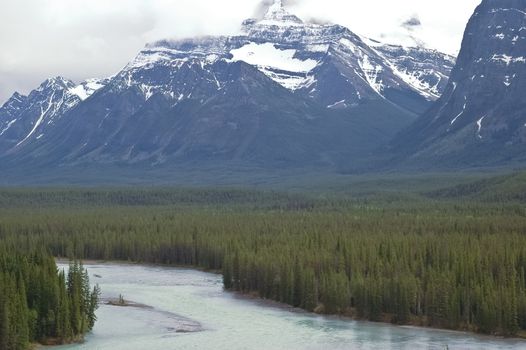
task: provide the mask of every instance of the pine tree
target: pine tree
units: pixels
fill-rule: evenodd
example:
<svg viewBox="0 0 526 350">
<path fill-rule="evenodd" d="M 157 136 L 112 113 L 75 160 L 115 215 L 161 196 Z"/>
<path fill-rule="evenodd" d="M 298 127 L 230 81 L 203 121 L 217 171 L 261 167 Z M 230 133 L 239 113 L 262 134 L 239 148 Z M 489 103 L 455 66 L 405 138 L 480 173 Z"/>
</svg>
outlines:
<svg viewBox="0 0 526 350">
<path fill-rule="evenodd" d="M 97 313 L 95 313 L 98 308 L 99 304 L 99 300 L 101 293 L 100 287 L 97 285 L 95 285 L 92 292 L 91 292 L 89 300 L 89 304 L 87 312 L 88 326 L 88 330 L 92 330 L 94 326 L 97 319 L 96 314 Z"/>
</svg>

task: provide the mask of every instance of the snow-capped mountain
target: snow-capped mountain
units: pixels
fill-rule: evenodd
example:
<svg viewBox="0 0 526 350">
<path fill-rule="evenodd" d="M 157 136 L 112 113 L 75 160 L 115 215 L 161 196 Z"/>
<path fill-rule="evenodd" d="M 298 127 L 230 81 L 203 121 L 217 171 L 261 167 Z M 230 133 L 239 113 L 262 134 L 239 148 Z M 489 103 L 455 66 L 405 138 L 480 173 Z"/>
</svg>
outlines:
<svg viewBox="0 0 526 350">
<path fill-rule="evenodd" d="M 39 139 L 43 137 L 47 129 L 51 129 L 61 117 L 78 104 L 86 99 L 103 86 L 104 82 L 96 79 L 89 80 L 77 85 L 71 81 L 61 77 L 57 77 L 46 80 L 26 97 L 16 92 L 0 109 L 0 149 L 6 151 L 23 146 L 24 143 Z"/>
<path fill-rule="evenodd" d="M 162 164 L 216 162 L 256 163 L 260 166 L 336 166 L 343 162 L 350 162 L 384 143 L 430 105 L 442 93 L 455 58 L 429 49 L 386 45 L 358 36 L 343 26 L 306 23 L 287 12 L 280 1 L 276 1 L 261 20 L 251 19 L 242 22 L 242 34 L 234 36 L 214 36 L 176 40 L 165 40 L 149 44 L 117 74 L 105 80 L 91 80 L 78 85 L 60 78 L 47 81 L 26 97 L 15 94 L 0 110 L 0 149 L 6 167 L 21 163 L 72 164 L 87 163 Z"/>
<path fill-rule="evenodd" d="M 414 87 L 425 97 L 430 100 L 434 100 L 438 99 L 446 88 L 454 60 L 451 56 L 445 55 L 437 51 L 418 47 L 405 47 L 393 45 L 382 44 L 369 40 L 371 46 L 376 47 L 377 51 L 387 58 L 395 71 L 409 84 Z"/>
<path fill-rule="evenodd" d="M 407 48 L 385 45 L 359 37 L 346 28 L 338 25 L 322 25 L 306 23 L 285 10 L 280 1 L 276 1 L 261 20 L 249 19 L 242 23 L 242 35 L 231 37 L 208 37 L 196 39 L 170 41 L 166 40 L 148 45 L 118 76 L 123 86 L 137 85 L 148 99 L 153 93 L 167 94 L 177 99 L 183 98 L 190 93 L 188 85 L 179 86 L 180 77 L 177 71 L 187 69 L 188 65 L 197 64 L 203 69 L 220 60 L 231 62 L 242 61 L 257 67 L 262 73 L 289 90 L 312 99 L 328 108 L 350 108 L 365 100 L 386 99 L 404 108 L 414 110 L 414 104 L 401 102 L 409 98 L 424 109 L 425 101 L 435 101 L 442 92 L 454 63 L 454 58 L 429 49 Z M 161 66 L 169 67 L 171 77 L 161 80 L 149 73 Z M 222 83 L 212 76 L 207 78 L 218 87 Z"/>
<path fill-rule="evenodd" d="M 493 164 L 502 164 L 526 159 L 526 0 L 483 0 L 468 23 L 459 56 L 448 85 L 439 101 L 423 116 L 395 140 L 394 145 L 410 155 L 409 162 L 435 161 L 439 159 L 442 164 L 487 166 Z"/>
</svg>

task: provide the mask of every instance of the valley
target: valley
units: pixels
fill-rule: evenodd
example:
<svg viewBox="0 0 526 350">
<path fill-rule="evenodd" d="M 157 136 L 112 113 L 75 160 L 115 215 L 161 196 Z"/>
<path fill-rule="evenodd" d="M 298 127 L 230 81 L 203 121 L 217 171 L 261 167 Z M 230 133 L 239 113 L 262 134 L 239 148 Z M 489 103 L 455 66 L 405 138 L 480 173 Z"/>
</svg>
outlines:
<svg viewBox="0 0 526 350">
<path fill-rule="evenodd" d="M 5 47 L 0 54 L 0 130 L 0 350 L 190 349 L 526 349 L 526 31 L 526 0 L 466 0 L 435 2 L 374 2 L 373 12 L 365 11 L 373 2 L 256 0 L 127 1 L 124 9 L 117 2 L 72 0 L 43 5 L 37 0 L 0 3 L 0 36 Z"/>
<path fill-rule="evenodd" d="M 322 187 L 292 192 L 194 188 L 18 189 L 0 191 L 0 229 L 2 246 L 9 251 L 29 251 L 41 247 L 57 257 L 192 267 L 221 272 L 224 289 L 279 302 L 320 314 L 339 315 L 365 320 L 468 331 L 505 336 L 522 335 L 526 325 L 526 297 L 523 273 L 526 253 L 523 234 L 525 213 L 523 207 L 525 182 L 523 173 L 481 178 L 442 178 L 444 185 L 437 185 L 425 177 L 418 179 L 363 180 L 358 186 Z M 419 190 L 407 190 L 408 185 L 420 182 Z M 145 300 L 131 300 L 149 305 Z"/>
</svg>

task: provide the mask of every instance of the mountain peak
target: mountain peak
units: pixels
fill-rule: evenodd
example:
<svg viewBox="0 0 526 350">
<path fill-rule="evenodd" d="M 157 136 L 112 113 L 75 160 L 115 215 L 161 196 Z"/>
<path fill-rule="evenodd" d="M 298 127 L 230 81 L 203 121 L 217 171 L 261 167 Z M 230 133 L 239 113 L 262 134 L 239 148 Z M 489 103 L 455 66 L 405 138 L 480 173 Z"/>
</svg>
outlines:
<svg viewBox="0 0 526 350">
<path fill-rule="evenodd" d="M 19 100 L 28 97 L 26 96 L 21 94 L 17 91 L 15 91 L 11 97 L 13 99 Z"/>
<path fill-rule="evenodd" d="M 12 96 L 6 101 L 2 107 L 2 108 L 8 106 L 18 106 L 22 104 L 27 100 L 27 96 L 21 94 L 17 92 L 14 92 Z"/>
<path fill-rule="evenodd" d="M 303 21 L 296 16 L 288 12 L 284 7 L 282 0 L 275 0 L 274 2 L 268 9 L 262 20 L 257 23 L 260 24 L 265 25 L 284 26 L 299 25 L 303 25 Z"/>
<path fill-rule="evenodd" d="M 275 0 L 273 4 L 269 6 L 266 16 L 267 16 L 270 14 L 278 12 L 281 12 L 285 11 L 282 0 Z"/>
<path fill-rule="evenodd" d="M 48 88 L 59 89 L 67 89 L 73 87 L 75 84 L 71 81 L 61 76 L 57 76 L 52 78 L 47 79 L 43 82 L 41 84 L 37 90 L 42 91 Z"/>
<path fill-rule="evenodd" d="M 272 6 L 271 4 L 271 8 L 273 5 L 275 7 L 284 8 L 283 3 L 283 1 L 281 0 L 274 0 L 274 2 Z"/>
<path fill-rule="evenodd" d="M 273 4 L 269 6 L 263 18 L 257 19 L 252 18 L 245 20 L 242 24 L 242 31 L 247 33 L 253 31 L 265 31 L 272 30 L 276 28 L 280 30 L 283 28 L 292 27 L 302 27 L 306 25 L 299 17 L 287 11 L 284 7 L 282 0 L 275 0 Z"/>
</svg>

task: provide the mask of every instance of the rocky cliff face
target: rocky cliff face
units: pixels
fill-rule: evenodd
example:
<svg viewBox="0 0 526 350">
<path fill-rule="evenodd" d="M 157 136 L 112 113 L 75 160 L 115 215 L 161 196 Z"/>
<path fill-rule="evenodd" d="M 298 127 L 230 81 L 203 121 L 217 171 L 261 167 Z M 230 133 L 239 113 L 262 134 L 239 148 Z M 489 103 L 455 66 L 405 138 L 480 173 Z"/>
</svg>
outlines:
<svg viewBox="0 0 526 350">
<path fill-rule="evenodd" d="M 453 70 L 448 84 L 442 96 L 431 109 L 415 122 L 409 129 L 398 136 L 393 144 L 395 150 L 403 152 L 407 163 L 422 163 L 439 160 L 445 165 L 464 166 L 485 166 L 524 161 L 526 137 L 526 0 L 484 0 L 477 9 L 468 23 L 457 63 Z"/>
</svg>

